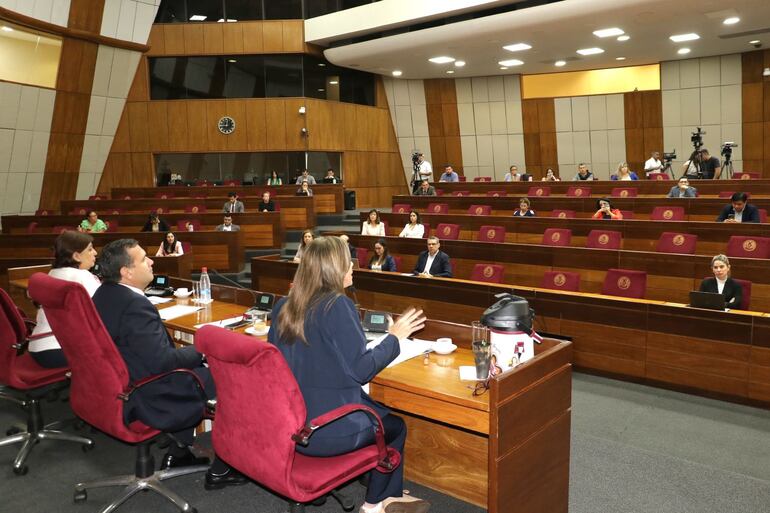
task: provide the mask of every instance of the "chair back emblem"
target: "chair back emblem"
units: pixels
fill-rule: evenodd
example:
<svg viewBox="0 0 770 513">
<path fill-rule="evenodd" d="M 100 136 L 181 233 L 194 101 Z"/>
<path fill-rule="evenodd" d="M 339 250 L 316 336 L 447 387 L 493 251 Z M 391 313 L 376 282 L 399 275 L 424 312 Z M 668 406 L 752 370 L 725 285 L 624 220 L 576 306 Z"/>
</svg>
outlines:
<svg viewBox="0 0 770 513">
<path fill-rule="evenodd" d="M 161 194 L 160 198 L 163 199 L 168 199 L 167 195 L 165 194 Z"/>
<path fill-rule="evenodd" d="M 499 192 L 498 194 L 497 192 L 493 194 L 493 197 L 499 197 Z"/>
<path fill-rule="evenodd" d="M 631 279 L 626 276 L 622 276 L 618 279 L 617 284 L 618 288 L 622 290 L 626 290 L 630 288 L 631 284 Z"/>
<path fill-rule="evenodd" d="M 658 174 L 656 177 L 656 180 L 663 180 L 664 176 L 662 174 Z"/>
<path fill-rule="evenodd" d="M 561 212 L 558 214 L 558 218 L 565 218 L 567 217 L 566 212 Z"/>
<path fill-rule="evenodd" d="M 579 188 L 574 191 L 575 196 L 582 196 L 583 192 L 583 189 Z"/>
<path fill-rule="evenodd" d="M 199 210 L 197 206 L 193 206 L 195 207 L 192 207 L 191 212 L 194 213 L 198 213 Z"/>
<path fill-rule="evenodd" d="M 629 193 L 628 190 L 622 190 L 620 193 L 620 197 L 627 197 Z"/>
<path fill-rule="evenodd" d="M 673 211 L 669 209 L 668 209 L 664 211 L 663 216 L 664 219 L 669 220 L 674 216 Z"/>
<path fill-rule="evenodd" d="M 405 209 L 404 207 L 400 207 L 398 211 L 398 213 L 402 214 L 405 213 Z"/>
<path fill-rule="evenodd" d="M 538 196 L 542 196 L 543 192 L 543 190 L 542 188 L 538 188 L 535 193 L 537 197 Z"/>
<path fill-rule="evenodd" d="M 552 242 L 556 243 L 557 242 L 560 240 L 560 233 L 558 232 L 553 232 L 551 238 Z M 564 276 L 562 275 L 561 275 L 562 277 Z"/>
<path fill-rule="evenodd" d="M 475 213 L 478 215 L 482 214 L 483 210 L 483 208 L 482 207 L 478 207 L 475 209 Z"/>
<path fill-rule="evenodd" d="M 746 180 L 751 179 L 751 176 L 747 173 L 743 173 L 741 177 L 742 180 Z"/>
<path fill-rule="evenodd" d="M 489 229 L 486 234 L 486 238 L 489 240 L 494 239 L 496 233 L 494 229 Z"/>
<path fill-rule="evenodd" d="M 445 236 L 450 234 L 451 230 L 452 229 L 448 226 L 445 226 L 442 232 Z"/>
<path fill-rule="evenodd" d="M 744 250 L 748 252 L 752 252 L 756 250 L 757 246 L 757 244 L 755 240 L 751 239 L 748 239 L 744 241 L 742 246 Z"/>
<path fill-rule="evenodd" d="M 493 275 L 494 271 L 494 269 L 490 266 L 485 266 L 483 273 L 484 277 L 489 278 Z"/>
<path fill-rule="evenodd" d="M 125 200 L 130 200 L 133 198 L 129 195 L 126 195 L 122 198 Z"/>
<path fill-rule="evenodd" d="M 156 213 L 159 214 L 163 214 L 164 212 L 164 208 L 162 207 L 157 207 L 159 208 L 155 209 Z"/>
<path fill-rule="evenodd" d="M 553 281 L 554 285 L 555 285 L 559 287 L 563 286 L 566 282 L 566 278 L 564 274 L 560 273 L 559 273 L 554 276 Z"/>
<path fill-rule="evenodd" d="M 609 241 L 609 236 L 606 234 L 602 234 L 598 239 L 598 243 L 602 245 L 606 245 Z"/>
<path fill-rule="evenodd" d="M 434 208 L 434 212 L 439 212 L 441 211 L 441 207 L 439 205 L 435 205 Z"/>
<path fill-rule="evenodd" d="M 674 236 L 672 240 L 672 242 L 675 246 L 679 246 L 683 245 L 685 241 L 685 237 L 683 235 L 679 234 L 675 236 Z"/>
</svg>

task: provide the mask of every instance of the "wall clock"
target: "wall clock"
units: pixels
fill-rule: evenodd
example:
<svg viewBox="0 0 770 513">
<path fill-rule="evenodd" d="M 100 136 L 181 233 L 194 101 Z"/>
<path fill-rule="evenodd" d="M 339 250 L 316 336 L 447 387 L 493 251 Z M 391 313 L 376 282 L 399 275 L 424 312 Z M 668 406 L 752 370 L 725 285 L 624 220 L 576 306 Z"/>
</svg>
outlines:
<svg viewBox="0 0 770 513">
<path fill-rule="evenodd" d="M 226 135 L 234 132 L 235 128 L 235 123 L 234 119 L 228 116 L 223 116 L 218 122 L 218 128 L 221 133 Z"/>
</svg>

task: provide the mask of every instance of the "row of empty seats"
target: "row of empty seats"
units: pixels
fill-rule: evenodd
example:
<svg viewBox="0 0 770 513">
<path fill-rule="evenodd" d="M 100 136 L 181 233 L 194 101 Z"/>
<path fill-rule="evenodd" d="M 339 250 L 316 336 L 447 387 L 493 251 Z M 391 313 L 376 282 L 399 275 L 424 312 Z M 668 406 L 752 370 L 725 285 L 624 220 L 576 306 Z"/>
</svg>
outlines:
<svg viewBox="0 0 770 513">
<path fill-rule="evenodd" d="M 632 197 L 637 197 L 639 194 L 637 187 L 617 187 L 612 189 L 609 196 L 621 198 Z M 566 197 L 591 197 L 593 188 L 585 186 L 570 186 L 564 195 Z M 547 197 L 551 196 L 551 188 L 547 186 L 531 186 L 527 192 L 527 196 L 534 197 Z M 495 190 L 484 193 L 489 197 L 508 197 L 507 191 L 499 190 Z M 465 190 L 451 192 L 451 196 L 469 196 L 473 195 L 471 191 Z M 735 191 L 720 191 L 717 197 L 725 199 L 729 198 L 733 195 Z M 436 189 L 436 195 L 439 196 L 446 194 L 444 190 Z"/>
</svg>

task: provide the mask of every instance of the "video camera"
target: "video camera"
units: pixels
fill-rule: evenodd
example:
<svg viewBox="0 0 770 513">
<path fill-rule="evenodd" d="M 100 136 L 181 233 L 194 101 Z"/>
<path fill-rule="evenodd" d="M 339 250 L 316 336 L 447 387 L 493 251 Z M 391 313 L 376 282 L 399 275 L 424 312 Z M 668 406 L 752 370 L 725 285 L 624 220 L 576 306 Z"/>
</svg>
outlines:
<svg viewBox="0 0 770 513">
<path fill-rule="evenodd" d="M 724 158 L 725 162 L 729 162 L 731 160 L 732 152 L 732 148 L 739 146 L 739 145 L 733 142 L 724 142 L 721 146 L 721 154 Z"/>
<path fill-rule="evenodd" d="M 696 151 L 700 150 L 703 145 L 703 135 L 707 134 L 704 130 L 703 132 L 700 127 L 697 127 L 697 132 L 691 132 L 691 141 Z"/>
<path fill-rule="evenodd" d="M 676 159 L 677 158 L 676 149 L 675 149 L 671 152 L 665 152 L 663 153 L 663 157 L 665 162 L 670 162 Z"/>
</svg>

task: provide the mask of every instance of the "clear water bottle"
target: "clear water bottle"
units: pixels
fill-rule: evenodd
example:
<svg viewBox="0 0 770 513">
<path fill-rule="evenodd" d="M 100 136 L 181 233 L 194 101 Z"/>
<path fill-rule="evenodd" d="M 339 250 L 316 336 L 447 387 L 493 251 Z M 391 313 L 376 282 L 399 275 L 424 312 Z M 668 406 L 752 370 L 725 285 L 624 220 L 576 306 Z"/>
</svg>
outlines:
<svg viewBox="0 0 770 513">
<path fill-rule="evenodd" d="M 200 303 L 204 304 L 208 304 L 212 301 L 211 290 L 211 285 L 209 276 L 207 272 L 207 267 L 202 267 L 201 272 L 199 283 L 199 291 L 200 289 L 199 297 Z"/>
</svg>

